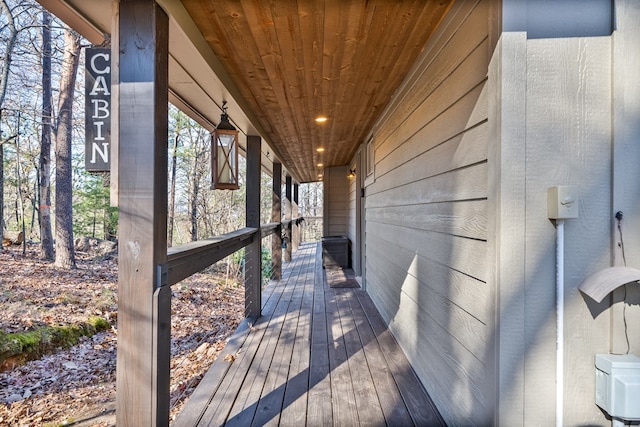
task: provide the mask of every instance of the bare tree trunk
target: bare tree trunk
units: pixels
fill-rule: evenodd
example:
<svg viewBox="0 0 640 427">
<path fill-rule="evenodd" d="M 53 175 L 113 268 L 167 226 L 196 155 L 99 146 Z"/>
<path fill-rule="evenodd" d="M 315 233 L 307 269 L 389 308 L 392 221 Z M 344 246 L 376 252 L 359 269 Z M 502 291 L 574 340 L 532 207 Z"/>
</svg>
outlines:
<svg viewBox="0 0 640 427">
<path fill-rule="evenodd" d="M 21 162 L 20 157 L 20 146 L 19 137 L 18 137 L 15 144 L 16 150 L 16 167 L 17 187 L 19 207 L 20 217 L 21 218 L 19 226 L 20 226 L 23 238 L 22 241 L 23 251 L 23 255 L 27 254 L 26 253 L 26 224 L 24 204 L 24 196 L 22 186 L 22 175 L 20 172 L 20 166 Z M 21 117 L 18 111 L 17 134 L 20 135 Z"/>
<path fill-rule="evenodd" d="M 173 246 L 173 239 L 175 208 L 176 175 L 177 163 L 177 150 L 179 138 L 177 131 L 174 140 L 172 159 L 172 169 L 171 180 L 170 197 L 168 217 L 168 245 L 169 247 Z"/>
<path fill-rule="evenodd" d="M 4 224 L 4 144 L 2 139 L 1 124 L 2 114 L 2 110 L 0 107 L 0 242 L 4 241 L 3 240 Z M 0 253 L 3 249 L 2 243 L 0 244 Z"/>
<path fill-rule="evenodd" d="M 189 195 L 190 201 L 190 212 L 191 234 L 191 241 L 198 241 L 198 223 L 197 218 L 198 196 L 200 185 L 200 177 L 201 177 L 199 161 L 200 154 L 199 145 L 200 138 L 198 134 L 198 138 L 195 143 L 192 169 L 193 173 L 193 176 L 190 181 Z"/>
<path fill-rule="evenodd" d="M 12 60 L 12 55 L 15 45 L 17 37 L 17 31 L 15 26 L 13 12 L 8 6 L 5 0 L 0 0 L 0 13 L 7 16 L 7 26 L 9 29 L 9 36 L 6 50 L 6 54 L 2 60 L 2 65 L 0 79 L 0 121 L 2 114 L 2 109 L 7 91 L 9 72 Z M 1 132 L 0 133 L 0 241 L 2 241 L 4 229 L 4 143 Z M 0 251 L 2 251 L 2 245 L 0 245 Z"/>
<path fill-rule="evenodd" d="M 42 19 L 43 26 L 42 31 L 43 39 L 42 62 L 43 66 L 42 75 L 43 104 L 42 111 L 42 125 L 41 150 L 39 162 L 40 178 L 40 195 L 39 218 L 41 245 L 40 256 L 46 260 L 54 260 L 54 253 L 51 220 L 50 163 L 52 122 L 51 87 L 51 56 L 52 52 L 51 39 L 51 23 L 52 19 L 51 14 L 44 9 Z"/>
<path fill-rule="evenodd" d="M 56 202 L 55 217 L 56 222 L 55 226 L 56 242 L 55 266 L 66 268 L 76 268 L 73 237 L 72 208 L 72 167 L 71 156 L 73 100 L 80 52 L 80 42 L 78 34 L 65 26 L 65 48 L 60 80 L 60 93 L 57 124 L 55 133 L 56 139 L 55 153 L 56 157 L 56 181 L 55 198 Z"/>
</svg>

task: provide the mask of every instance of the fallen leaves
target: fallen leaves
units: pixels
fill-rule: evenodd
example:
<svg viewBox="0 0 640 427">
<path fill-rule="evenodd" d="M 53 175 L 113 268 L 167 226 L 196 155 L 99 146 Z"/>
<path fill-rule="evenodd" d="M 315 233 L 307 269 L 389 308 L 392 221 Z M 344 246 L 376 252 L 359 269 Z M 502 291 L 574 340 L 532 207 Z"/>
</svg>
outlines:
<svg viewBox="0 0 640 427">
<path fill-rule="evenodd" d="M 78 257 L 78 270 L 58 270 L 51 264 L 38 260 L 35 248 L 23 256 L 19 248 L 6 248 L 0 255 L 0 329 L 8 332 L 27 331 L 39 326 L 55 324 L 66 324 L 87 319 L 90 315 L 99 315 L 111 321 L 111 329 L 88 338 L 82 337 L 78 345 L 27 363 L 0 374 L 0 425 L 33 425 L 60 424 L 89 420 L 85 425 L 106 426 L 115 425 L 115 376 L 117 341 L 117 263 L 115 257 L 98 260 Z M 172 320 L 171 413 L 174 418 L 211 364 L 221 351 L 242 318 L 244 299 L 243 288 L 213 274 L 197 274 L 172 288 Z"/>
</svg>

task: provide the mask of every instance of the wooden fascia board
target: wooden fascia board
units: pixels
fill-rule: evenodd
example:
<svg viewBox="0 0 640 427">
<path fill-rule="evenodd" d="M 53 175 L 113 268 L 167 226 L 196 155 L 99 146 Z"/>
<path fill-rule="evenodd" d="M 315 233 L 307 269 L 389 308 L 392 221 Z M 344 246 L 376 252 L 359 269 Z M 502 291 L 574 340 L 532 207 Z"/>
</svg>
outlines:
<svg viewBox="0 0 640 427">
<path fill-rule="evenodd" d="M 85 38 L 95 45 L 100 45 L 105 41 L 108 31 L 101 30 L 98 25 L 67 2 L 63 0 L 36 0 L 45 8 Z"/>
<path fill-rule="evenodd" d="M 228 92 L 228 96 L 234 101 L 230 102 L 228 98 L 229 108 L 229 113 L 230 117 L 240 114 L 246 116 L 247 120 L 251 124 L 251 128 L 241 129 L 246 135 L 255 134 L 261 136 L 262 140 L 268 145 L 271 152 L 278 160 L 283 158 L 280 152 L 268 138 L 267 134 L 250 107 L 216 55 L 212 52 L 208 44 L 184 7 L 180 1 L 176 0 L 157 0 L 158 4 L 167 12 L 170 17 L 171 24 L 175 24 L 175 29 L 180 29 L 187 41 L 191 43 L 203 60 L 218 78 L 224 87 Z M 208 117 L 208 114 L 201 112 L 199 113 L 216 124 L 217 120 L 215 117 Z M 271 161 L 277 160 L 272 157 Z"/>
</svg>

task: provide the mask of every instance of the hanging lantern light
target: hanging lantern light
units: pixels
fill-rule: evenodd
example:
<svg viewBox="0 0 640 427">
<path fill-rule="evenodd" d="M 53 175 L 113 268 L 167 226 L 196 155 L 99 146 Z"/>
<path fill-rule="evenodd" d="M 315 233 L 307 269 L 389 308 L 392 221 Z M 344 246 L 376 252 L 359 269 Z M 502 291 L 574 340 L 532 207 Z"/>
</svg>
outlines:
<svg viewBox="0 0 640 427">
<path fill-rule="evenodd" d="M 222 108 L 222 112 L 220 122 L 212 134 L 212 182 L 211 189 L 228 189 L 232 190 L 239 189 L 238 172 L 238 131 L 229 121 L 227 113 L 226 101 L 223 101 Z"/>
</svg>

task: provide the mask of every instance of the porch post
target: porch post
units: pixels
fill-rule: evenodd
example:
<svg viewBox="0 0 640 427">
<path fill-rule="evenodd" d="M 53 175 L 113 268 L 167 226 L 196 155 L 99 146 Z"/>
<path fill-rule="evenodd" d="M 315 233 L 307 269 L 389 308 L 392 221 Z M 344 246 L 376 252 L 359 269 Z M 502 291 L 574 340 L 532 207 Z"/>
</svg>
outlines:
<svg viewBox="0 0 640 427">
<path fill-rule="evenodd" d="M 120 96 L 119 139 L 120 143 L 119 164 L 119 239 L 118 319 L 116 425 L 121 426 L 167 426 L 169 421 L 170 317 L 170 288 L 166 285 L 167 229 L 168 39 L 168 17 L 154 0 L 120 0 L 119 27 L 119 82 Z"/>
<path fill-rule="evenodd" d="M 272 216 L 271 221 L 281 223 L 282 219 L 281 211 L 282 207 L 281 192 L 282 194 L 282 164 L 278 162 L 273 162 L 273 178 L 272 187 L 273 191 L 272 200 Z M 273 280 L 280 280 L 282 276 L 282 226 L 279 224 L 272 238 L 272 254 L 273 276 Z"/>
<path fill-rule="evenodd" d="M 285 220 L 292 220 L 292 176 L 286 176 L 285 187 Z M 292 225 L 290 222 L 286 227 L 285 232 L 285 236 L 287 243 L 284 253 L 284 260 L 287 262 L 291 261 L 292 257 Z"/>
<path fill-rule="evenodd" d="M 252 136 L 247 136 L 246 181 L 246 227 L 260 228 L 260 193 L 261 171 L 261 140 L 259 136 Z M 245 314 L 247 318 L 257 319 L 261 314 L 261 284 L 262 280 L 261 273 L 261 235 L 259 231 L 253 238 L 251 243 L 245 248 Z"/>
<path fill-rule="evenodd" d="M 299 214 L 298 208 L 299 192 L 299 184 L 295 183 L 293 186 L 292 216 L 294 218 L 298 218 Z M 300 225 L 296 222 L 293 226 L 292 239 L 292 250 L 293 252 L 297 251 L 299 246 L 300 240 L 300 233 L 301 229 Z"/>
</svg>

